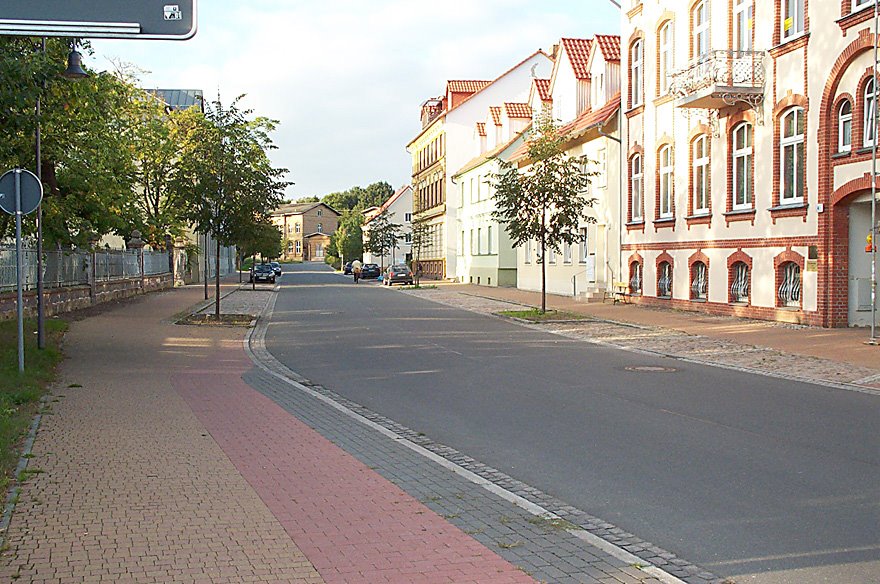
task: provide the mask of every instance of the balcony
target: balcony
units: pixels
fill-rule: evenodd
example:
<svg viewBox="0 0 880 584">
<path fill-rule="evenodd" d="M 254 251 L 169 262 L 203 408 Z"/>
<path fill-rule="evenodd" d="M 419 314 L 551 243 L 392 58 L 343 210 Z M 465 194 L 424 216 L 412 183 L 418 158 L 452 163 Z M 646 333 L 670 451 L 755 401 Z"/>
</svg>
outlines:
<svg viewBox="0 0 880 584">
<path fill-rule="evenodd" d="M 694 62 L 686 69 L 673 73 L 670 85 L 671 92 L 676 98 L 676 107 L 718 110 L 738 104 L 755 107 L 763 101 L 765 74 L 765 53 L 761 51 L 745 51 L 718 50 L 711 51 Z"/>
</svg>

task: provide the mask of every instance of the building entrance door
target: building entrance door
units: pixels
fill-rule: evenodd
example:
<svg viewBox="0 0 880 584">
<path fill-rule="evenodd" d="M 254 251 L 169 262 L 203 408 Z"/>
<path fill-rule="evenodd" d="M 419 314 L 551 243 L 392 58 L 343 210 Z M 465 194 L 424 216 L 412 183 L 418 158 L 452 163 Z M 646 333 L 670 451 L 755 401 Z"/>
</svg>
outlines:
<svg viewBox="0 0 880 584">
<path fill-rule="evenodd" d="M 870 192 L 855 199 L 849 208 L 848 303 L 848 325 L 853 326 L 871 326 L 871 254 L 865 251 L 866 243 L 866 237 L 870 231 L 871 210 L 870 203 Z"/>
</svg>

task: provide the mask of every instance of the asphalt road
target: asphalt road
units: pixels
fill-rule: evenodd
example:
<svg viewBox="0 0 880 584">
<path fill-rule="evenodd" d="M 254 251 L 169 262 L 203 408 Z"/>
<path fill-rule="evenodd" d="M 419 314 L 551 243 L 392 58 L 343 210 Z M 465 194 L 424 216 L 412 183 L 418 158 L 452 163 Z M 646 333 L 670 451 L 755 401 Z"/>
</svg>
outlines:
<svg viewBox="0 0 880 584">
<path fill-rule="evenodd" d="M 591 345 L 435 303 L 331 273 L 324 265 L 288 266 L 265 343 L 272 354 L 291 369 L 367 407 L 508 474 L 736 582 L 868 584 L 880 583 L 880 397 L 681 362 Z M 669 372 L 633 372 L 626 367 L 659 366 L 675 369 Z"/>
</svg>

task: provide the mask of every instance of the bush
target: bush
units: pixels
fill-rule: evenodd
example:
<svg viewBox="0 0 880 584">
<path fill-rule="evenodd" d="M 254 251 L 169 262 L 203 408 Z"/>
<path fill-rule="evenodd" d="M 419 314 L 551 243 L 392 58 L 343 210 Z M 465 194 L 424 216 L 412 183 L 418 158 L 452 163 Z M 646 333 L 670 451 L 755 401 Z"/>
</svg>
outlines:
<svg viewBox="0 0 880 584">
<path fill-rule="evenodd" d="M 341 259 L 335 256 L 327 255 L 325 258 L 325 262 L 336 270 L 340 270 L 342 265 Z"/>
</svg>

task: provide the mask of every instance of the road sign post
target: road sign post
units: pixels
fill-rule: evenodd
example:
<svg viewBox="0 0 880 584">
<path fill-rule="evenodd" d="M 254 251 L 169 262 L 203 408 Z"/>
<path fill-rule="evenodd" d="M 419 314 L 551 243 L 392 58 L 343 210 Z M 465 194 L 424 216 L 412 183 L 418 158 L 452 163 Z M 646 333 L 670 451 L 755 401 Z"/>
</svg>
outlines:
<svg viewBox="0 0 880 584">
<path fill-rule="evenodd" d="M 22 220 L 22 217 L 38 209 L 42 199 L 43 189 L 40 181 L 32 172 L 22 169 L 16 169 L 5 172 L 0 178 L 0 209 L 15 216 L 17 303 L 18 351 L 18 369 L 21 374 L 24 370 L 23 294 Z"/>
</svg>

